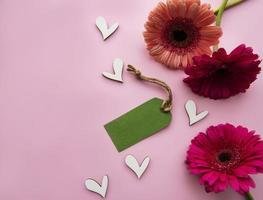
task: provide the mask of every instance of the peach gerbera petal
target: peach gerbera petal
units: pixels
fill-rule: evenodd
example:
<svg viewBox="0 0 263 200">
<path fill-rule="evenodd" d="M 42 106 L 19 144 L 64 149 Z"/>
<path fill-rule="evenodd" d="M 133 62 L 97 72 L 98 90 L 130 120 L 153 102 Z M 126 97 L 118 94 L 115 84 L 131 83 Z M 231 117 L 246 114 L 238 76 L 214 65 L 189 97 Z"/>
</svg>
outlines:
<svg viewBox="0 0 263 200">
<path fill-rule="evenodd" d="M 220 37 L 222 35 L 222 31 L 220 27 L 216 26 L 205 26 L 207 27 L 203 27 L 200 29 L 200 33 L 202 37 L 207 37 L 214 38 L 215 36 Z"/>
<path fill-rule="evenodd" d="M 194 20 L 194 21 L 196 25 L 196 26 L 200 27 L 207 26 L 215 22 L 216 16 L 215 16 L 213 11 L 211 10 L 210 9 L 210 5 L 206 4 L 203 4 L 199 10 L 199 12 Z"/>
<path fill-rule="evenodd" d="M 185 2 L 187 6 L 188 7 L 190 7 L 192 4 L 197 3 L 195 4 L 200 5 L 200 0 L 186 0 Z M 177 1 L 179 0 L 175 0 L 173 1 Z"/>
<path fill-rule="evenodd" d="M 183 68 L 187 67 L 188 64 L 187 59 L 187 55 L 188 54 L 182 56 L 182 67 L 185 67 Z"/>
<path fill-rule="evenodd" d="M 186 17 L 192 19 L 193 19 L 197 16 L 199 9 L 199 8 L 198 4 L 194 3 L 191 5 L 190 5 L 188 10 L 186 14 Z"/>
<path fill-rule="evenodd" d="M 177 12 L 176 8 L 177 8 L 175 4 L 171 1 L 167 1 L 167 8 L 170 16 L 173 18 L 177 17 Z"/>
<path fill-rule="evenodd" d="M 163 46 L 159 45 L 158 45 L 154 46 L 154 47 L 150 49 L 150 54 L 154 56 L 154 55 L 158 55 L 162 54 L 165 50 Z"/>
<path fill-rule="evenodd" d="M 192 64 L 192 58 L 197 55 L 206 54 L 210 55 L 211 51 L 210 47 L 218 43 L 219 38 L 222 34 L 221 29 L 212 25 L 215 21 L 215 16 L 209 4 L 201 4 L 199 0 L 167 0 L 167 3 L 159 3 L 155 9 L 150 12 L 148 19 L 145 25 L 145 31 L 143 34 L 147 47 L 151 56 L 153 56 L 155 60 L 171 68 L 177 69 L 184 68 Z"/>
<path fill-rule="evenodd" d="M 181 17 L 185 17 L 186 11 L 186 5 L 184 1 L 180 1 L 177 6 L 178 12 L 178 16 Z"/>
</svg>

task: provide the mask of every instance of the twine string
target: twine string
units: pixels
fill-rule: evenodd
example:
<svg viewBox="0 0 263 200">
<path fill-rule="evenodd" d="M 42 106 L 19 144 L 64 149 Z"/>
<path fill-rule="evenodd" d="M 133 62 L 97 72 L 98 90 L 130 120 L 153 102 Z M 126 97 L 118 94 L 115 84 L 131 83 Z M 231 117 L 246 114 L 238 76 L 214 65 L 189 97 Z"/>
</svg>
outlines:
<svg viewBox="0 0 263 200">
<path fill-rule="evenodd" d="M 173 99 L 172 92 L 169 86 L 164 82 L 160 80 L 155 78 L 149 77 L 142 75 L 142 73 L 137 69 L 133 66 L 132 65 L 128 65 L 127 71 L 132 72 L 138 79 L 153 83 L 160 86 L 165 89 L 165 90 L 168 94 L 168 99 L 163 101 L 161 108 L 164 112 L 170 112 L 172 109 L 172 101 Z"/>
</svg>

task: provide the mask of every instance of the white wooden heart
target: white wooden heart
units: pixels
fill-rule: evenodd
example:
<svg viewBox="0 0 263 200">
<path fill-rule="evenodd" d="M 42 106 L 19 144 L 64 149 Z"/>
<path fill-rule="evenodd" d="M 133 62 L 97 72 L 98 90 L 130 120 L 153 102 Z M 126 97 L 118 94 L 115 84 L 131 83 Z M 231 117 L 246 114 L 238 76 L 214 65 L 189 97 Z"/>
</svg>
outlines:
<svg viewBox="0 0 263 200">
<path fill-rule="evenodd" d="M 194 101 L 192 100 L 188 100 L 185 105 L 185 108 L 187 112 L 189 118 L 189 122 L 190 126 L 205 118 L 208 114 L 208 111 L 204 111 L 198 114 L 197 113 L 196 105 Z"/>
<path fill-rule="evenodd" d="M 142 175 L 143 175 L 147 168 L 149 164 L 150 160 L 149 156 L 148 158 L 147 156 L 143 161 L 141 165 L 139 165 L 135 157 L 131 155 L 127 155 L 129 156 L 126 156 L 125 161 L 126 164 L 137 176 L 139 180 Z"/>
<path fill-rule="evenodd" d="M 97 27 L 100 31 L 104 40 L 105 40 L 116 31 L 119 26 L 118 23 L 114 23 L 113 25 L 108 28 L 107 22 L 106 21 L 104 17 L 100 16 L 96 18 L 96 25 Z"/>
<path fill-rule="evenodd" d="M 94 180 L 92 179 L 88 179 L 85 181 L 85 185 L 88 190 L 98 194 L 102 197 L 105 198 L 106 196 L 108 185 L 108 176 L 105 175 L 103 178 L 102 183 L 101 185 Z"/>
<path fill-rule="evenodd" d="M 123 68 L 123 64 L 124 64 L 122 60 L 120 58 L 116 58 L 113 62 L 113 66 L 114 74 L 112 74 L 107 72 L 103 72 L 102 75 L 107 78 L 115 81 L 122 82 L 123 82 L 122 76 Z"/>
</svg>

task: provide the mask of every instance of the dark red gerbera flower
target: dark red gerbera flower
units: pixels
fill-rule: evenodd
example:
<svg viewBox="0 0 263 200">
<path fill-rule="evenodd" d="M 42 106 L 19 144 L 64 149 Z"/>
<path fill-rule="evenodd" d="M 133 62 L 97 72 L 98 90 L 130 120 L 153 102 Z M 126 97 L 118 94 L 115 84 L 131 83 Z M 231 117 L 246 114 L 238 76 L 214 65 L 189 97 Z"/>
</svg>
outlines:
<svg viewBox="0 0 263 200">
<path fill-rule="evenodd" d="M 248 129 L 241 126 L 236 127 L 230 124 L 221 124 L 216 126 L 212 126 L 207 129 L 206 133 L 200 132 L 192 141 L 187 154 L 186 162 L 191 173 L 196 175 L 200 175 L 200 184 L 204 185 L 207 192 L 221 192 L 227 189 L 228 185 L 236 191 L 242 194 L 247 194 L 250 187 L 255 187 L 255 184 L 249 174 L 263 173 L 263 142 L 257 134 L 253 131 L 248 131 Z"/>
<path fill-rule="evenodd" d="M 211 57 L 207 55 L 197 56 L 193 58 L 194 65 L 190 66 L 185 69 L 185 73 L 190 76 L 184 79 L 184 82 L 188 84 L 192 91 L 199 95 L 213 99 L 222 99 L 230 97 L 239 93 L 245 92 L 249 87 L 252 82 L 256 80 L 257 75 L 261 69 L 258 65 L 262 62 L 258 59 L 258 55 L 253 53 L 253 49 L 242 44 L 236 48 L 228 55 L 225 50 L 226 49 L 221 48 L 217 51 L 213 53 Z"/>
</svg>

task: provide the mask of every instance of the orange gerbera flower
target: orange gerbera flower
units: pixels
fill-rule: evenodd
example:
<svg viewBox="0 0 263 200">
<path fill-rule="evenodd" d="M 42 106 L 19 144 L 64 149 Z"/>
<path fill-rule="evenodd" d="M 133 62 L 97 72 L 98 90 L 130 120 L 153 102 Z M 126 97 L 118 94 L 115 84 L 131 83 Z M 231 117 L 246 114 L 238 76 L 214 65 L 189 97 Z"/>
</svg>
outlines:
<svg viewBox="0 0 263 200">
<path fill-rule="evenodd" d="M 217 26 L 212 25 L 215 21 L 216 17 L 211 9 L 209 4 L 203 4 L 201 5 L 199 0 L 167 0 L 166 4 L 161 2 L 158 5 L 149 15 L 148 20 L 145 25 L 144 38 L 151 56 L 153 56 L 155 60 L 171 68 L 184 68 L 192 64 L 192 57 L 204 54 L 210 55 L 212 52 L 210 47 L 217 44 L 222 34 L 221 28 Z"/>
</svg>

